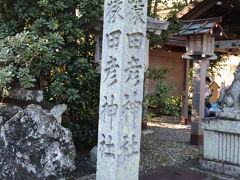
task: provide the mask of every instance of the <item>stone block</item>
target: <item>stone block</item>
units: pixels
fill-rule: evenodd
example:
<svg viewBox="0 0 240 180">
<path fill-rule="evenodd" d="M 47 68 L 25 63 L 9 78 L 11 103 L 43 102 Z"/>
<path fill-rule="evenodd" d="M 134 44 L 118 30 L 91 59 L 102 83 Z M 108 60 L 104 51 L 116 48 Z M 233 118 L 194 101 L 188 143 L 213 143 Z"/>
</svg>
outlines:
<svg viewBox="0 0 240 180">
<path fill-rule="evenodd" d="M 200 160 L 200 165 L 202 169 L 209 170 L 219 174 L 229 175 L 236 178 L 240 178 L 240 167 L 232 164 L 222 163 L 224 162 L 220 162 L 208 160 L 203 159 L 205 160 Z"/>
<path fill-rule="evenodd" d="M 236 120 L 227 119 L 213 118 L 208 118 L 203 120 L 202 125 L 204 132 L 204 158 L 200 164 L 203 169 L 208 169 L 208 170 L 236 177 L 240 177 L 240 150 L 239 152 L 240 146 L 240 121 Z"/>
<path fill-rule="evenodd" d="M 143 130 L 142 133 L 144 135 L 146 135 L 154 133 L 154 131 L 152 130 Z"/>
<path fill-rule="evenodd" d="M 97 146 L 95 146 L 90 152 L 90 160 L 91 166 L 96 167 L 97 161 Z"/>
<path fill-rule="evenodd" d="M 10 98 L 22 100 L 31 101 L 42 102 L 43 100 L 43 91 L 35 90 L 24 90 L 16 89 L 12 89 L 7 92 L 9 93 L 8 96 Z"/>
<path fill-rule="evenodd" d="M 65 104 L 59 104 L 55 106 L 51 109 L 50 113 L 57 119 L 57 120 L 59 124 L 60 126 L 62 122 L 62 115 L 67 109 L 67 105 Z"/>
<path fill-rule="evenodd" d="M 141 127 L 142 119 L 143 89 L 144 75 L 146 52 L 147 3 L 147 1 L 120 0 L 114 1 L 105 0 L 104 11 L 103 49 L 102 53 L 101 72 L 101 86 L 100 90 L 98 144 L 97 174 L 96 176 L 98 180 L 127 180 L 137 180 L 139 172 L 140 150 Z"/>
<path fill-rule="evenodd" d="M 10 119 L 11 118 L 20 111 L 22 110 L 22 108 L 18 106 L 8 104 L 4 104 L 4 105 L 0 107 L 0 116 L 2 116 L 6 118 L 6 119 Z"/>
<path fill-rule="evenodd" d="M 240 120 L 229 119 L 225 118 L 208 118 L 204 119 L 202 124 L 202 128 L 211 131 L 216 131 L 227 132 L 235 134 L 240 134 Z"/>
<path fill-rule="evenodd" d="M 42 108 L 38 105 L 29 105 L 27 108 L 19 112 L 9 120 L 0 117 L 0 125 L 1 129 L 0 138 L 0 179 L 7 179 L 11 180 L 14 179 L 18 180 L 23 179 L 34 179 L 38 180 L 43 179 L 59 179 L 63 178 L 71 171 L 75 170 L 74 160 L 76 156 L 75 147 L 73 143 L 71 132 L 59 124 L 57 119 L 50 113 Z"/>
</svg>

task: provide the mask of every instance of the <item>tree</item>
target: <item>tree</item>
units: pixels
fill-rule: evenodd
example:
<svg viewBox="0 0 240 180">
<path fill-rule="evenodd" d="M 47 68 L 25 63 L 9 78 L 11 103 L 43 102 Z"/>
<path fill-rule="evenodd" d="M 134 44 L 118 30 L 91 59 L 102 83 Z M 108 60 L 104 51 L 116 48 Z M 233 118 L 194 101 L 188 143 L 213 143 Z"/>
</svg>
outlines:
<svg viewBox="0 0 240 180">
<path fill-rule="evenodd" d="M 158 16 L 159 11 L 163 10 L 170 9 L 170 12 L 167 18 L 171 18 L 172 17 L 178 12 L 188 5 L 194 1 L 192 0 L 148 0 L 148 15 L 154 17 L 158 17 L 159 15 Z"/>
<path fill-rule="evenodd" d="M 190 4 L 193 0 L 148 0 L 148 16 L 159 19 L 164 19 L 169 21 L 170 23 L 168 29 L 162 31 L 161 35 L 154 35 L 156 34 L 150 32 L 148 33 L 148 37 L 150 41 L 150 45 L 153 47 L 161 46 L 167 42 L 171 34 L 178 32 L 182 26 L 181 20 L 178 19 L 174 17 L 175 15 L 185 7 Z M 162 18 L 160 12 L 163 10 L 169 10 L 169 13 L 163 17 Z"/>
<path fill-rule="evenodd" d="M 46 99 L 54 103 L 64 103 L 68 104 L 71 121 L 80 125 L 80 130 L 87 130 L 96 129 L 98 116 L 97 111 L 98 107 L 99 75 L 97 72 L 93 57 L 94 53 L 94 35 L 84 30 L 87 25 L 94 20 L 102 16 L 102 0 L 8 0 L 1 0 L 0 5 L 0 88 L 7 88 L 11 87 L 18 88 L 36 89 L 39 88 L 39 82 L 44 79 L 48 85 L 46 91 Z"/>
</svg>

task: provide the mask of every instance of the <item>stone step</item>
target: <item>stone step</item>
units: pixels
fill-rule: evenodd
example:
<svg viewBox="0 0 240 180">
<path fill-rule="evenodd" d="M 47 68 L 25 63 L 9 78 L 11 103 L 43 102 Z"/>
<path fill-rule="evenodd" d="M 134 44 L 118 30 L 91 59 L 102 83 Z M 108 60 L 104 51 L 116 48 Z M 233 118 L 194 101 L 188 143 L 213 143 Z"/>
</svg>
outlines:
<svg viewBox="0 0 240 180">
<path fill-rule="evenodd" d="M 193 168 L 189 168 L 190 170 L 203 174 L 208 175 L 208 177 L 202 180 L 237 180 L 237 179 L 232 177 L 221 174 L 216 173 L 211 171 L 203 170 L 199 168 L 195 167 L 191 167 Z"/>
</svg>

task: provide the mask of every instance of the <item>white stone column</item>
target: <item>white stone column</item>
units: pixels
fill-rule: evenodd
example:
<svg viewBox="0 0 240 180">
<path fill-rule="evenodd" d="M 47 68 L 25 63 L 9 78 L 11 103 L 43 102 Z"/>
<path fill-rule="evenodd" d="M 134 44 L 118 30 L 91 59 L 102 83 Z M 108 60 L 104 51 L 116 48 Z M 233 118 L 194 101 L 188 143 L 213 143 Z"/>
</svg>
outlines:
<svg viewBox="0 0 240 180">
<path fill-rule="evenodd" d="M 99 110 L 99 130 L 98 143 L 97 166 L 97 180 L 138 180 L 140 153 L 141 121 L 142 115 L 143 83 L 144 75 L 144 67 L 146 47 L 145 48 L 147 16 L 147 0 L 105 0 L 104 13 L 103 51 L 101 71 L 100 107 Z"/>
</svg>

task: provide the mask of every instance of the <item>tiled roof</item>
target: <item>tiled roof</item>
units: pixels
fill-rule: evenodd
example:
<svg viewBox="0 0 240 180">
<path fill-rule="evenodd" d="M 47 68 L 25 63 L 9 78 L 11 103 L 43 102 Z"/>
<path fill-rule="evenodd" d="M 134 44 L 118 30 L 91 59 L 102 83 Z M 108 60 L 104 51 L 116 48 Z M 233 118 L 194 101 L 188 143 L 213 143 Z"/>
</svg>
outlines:
<svg viewBox="0 0 240 180">
<path fill-rule="evenodd" d="M 162 29 L 163 30 L 166 30 L 168 28 L 169 22 L 155 19 L 150 17 L 147 17 L 147 30 L 151 32 L 154 32 L 156 34 L 161 34 Z"/>
<path fill-rule="evenodd" d="M 149 17 L 147 17 L 147 30 L 150 32 L 152 32 L 156 34 L 160 34 L 162 30 L 166 30 L 168 28 L 169 22 L 167 21 L 160 20 Z M 94 22 L 89 25 L 86 29 L 86 30 L 91 31 L 102 33 L 103 29 L 103 17 L 100 18 Z"/>
<path fill-rule="evenodd" d="M 189 20 L 183 21 L 183 25 L 184 24 L 181 30 L 177 33 L 174 35 L 183 36 L 195 35 L 206 34 L 213 34 L 216 36 L 225 36 L 226 38 L 226 35 L 223 30 L 223 29 L 220 24 L 222 20 L 221 16 L 216 18 L 209 18 L 205 19 Z"/>
</svg>

